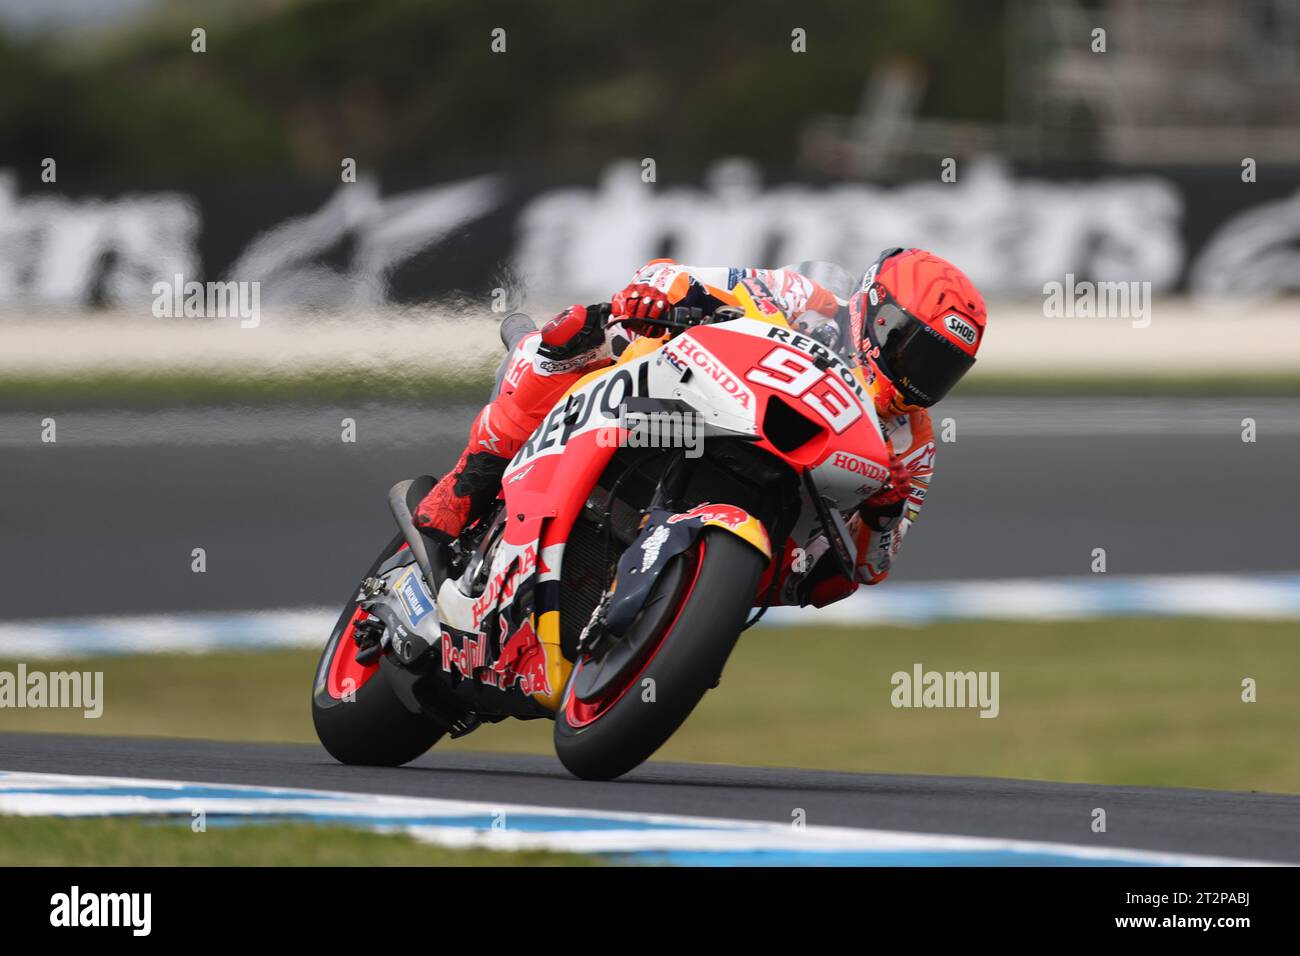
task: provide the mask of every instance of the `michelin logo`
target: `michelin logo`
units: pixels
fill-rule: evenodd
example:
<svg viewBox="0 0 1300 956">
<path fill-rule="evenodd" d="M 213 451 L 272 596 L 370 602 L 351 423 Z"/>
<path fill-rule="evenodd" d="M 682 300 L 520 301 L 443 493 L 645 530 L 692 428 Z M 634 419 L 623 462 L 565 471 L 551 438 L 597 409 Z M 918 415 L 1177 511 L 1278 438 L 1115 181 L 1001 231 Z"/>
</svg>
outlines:
<svg viewBox="0 0 1300 956">
<path fill-rule="evenodd" d="M 412 626 L 415 627 L 435 609 L 431 600 L 415 572 L 410 569 L 398 585 L 397 591 Z"/>
</svg>

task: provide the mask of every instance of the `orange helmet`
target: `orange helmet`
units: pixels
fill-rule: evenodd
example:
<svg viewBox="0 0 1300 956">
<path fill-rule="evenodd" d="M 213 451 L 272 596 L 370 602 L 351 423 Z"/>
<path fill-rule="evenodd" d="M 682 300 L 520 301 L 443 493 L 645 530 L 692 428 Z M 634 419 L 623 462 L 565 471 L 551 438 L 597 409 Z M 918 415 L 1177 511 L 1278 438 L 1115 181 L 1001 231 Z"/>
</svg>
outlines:
<svg viewBox="0 0 1300 956">
<path fill-rule="evenodd" d="M 968 277 L 953 264 L 925 250 L 895 248 L 884 251 L 863 277 L 849 301 L 850 328 L 860 359 L 884 377 L 897 393 L 897 399 L 887 404 L 928 407 L 940 401 L 973 364 L 986 327 L 986 308 L 982 297 Z"/>
</svg>

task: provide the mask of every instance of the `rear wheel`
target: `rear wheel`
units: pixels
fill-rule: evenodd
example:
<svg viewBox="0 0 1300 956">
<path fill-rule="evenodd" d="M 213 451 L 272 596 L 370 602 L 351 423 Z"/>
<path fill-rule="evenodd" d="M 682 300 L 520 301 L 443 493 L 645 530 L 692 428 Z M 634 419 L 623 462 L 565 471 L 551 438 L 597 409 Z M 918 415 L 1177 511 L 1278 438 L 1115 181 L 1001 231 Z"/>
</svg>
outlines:
<svg viewBox="0 0 1300 956">
<path fill-rule="evenodd" d="M 318 665 L 312 700 L 313 722 L 320 742 L 333 757 L 346 765 L 398 766 L 422 755 L 446 732 L 426 716 L 412 712 L 397 697 L 382 659 L 366 666 L 356 662 L 357 646 L 353 638 L 356 627 L 369 616 L 350 601 L 336 624 Z M 405 544 L 400 534 L 382 552 L 364 576 L 370 576 Z"/>
<path fill-rule="evenodd" d="M 585 701 L 575 692 L 582 669 L 601 666 L 586 656 L 576 662 L 555 722 L 554 742 L 558 758 L 571 773 L 584 779 L 605 780 L 620 776 L 643 762 L 671 737 L 718 679 L 749 614 L 766 560 L 758 550 L 728 532 L 706 528 L 691 549 L 672 560 L 682 565 L 666 567 L 640 616 L 624 638 L 640 641 L 638 659 L 619 680 Z M 648 633 L 637 634 L 638 627 L 649 627 Z"/>
</svg>

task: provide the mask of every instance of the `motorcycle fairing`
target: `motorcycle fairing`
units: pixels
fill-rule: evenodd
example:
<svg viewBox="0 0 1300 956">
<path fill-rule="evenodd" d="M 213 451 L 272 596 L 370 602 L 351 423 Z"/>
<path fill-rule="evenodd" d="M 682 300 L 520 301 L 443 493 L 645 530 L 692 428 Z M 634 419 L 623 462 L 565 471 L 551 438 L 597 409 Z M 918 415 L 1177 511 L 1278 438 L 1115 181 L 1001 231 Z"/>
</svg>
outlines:
<svg viewBox="0 0 1300 956">
<path fill-rule="evenodd" d="M 685 400 L 697 407 L 712 407 L 714 414 L 704 422 L 704 434 L 757 434 L 752 402 L 713 379 L 690 386 L 681 366 L 666 356 L 666 348 L 649 340 L 632 344 L 618 364 L 593 372 L 576 383 L 510 463 L 502 478 L 507 513 L 545 516 L 541 539 L 547 558 L 546 567 L 538 569 L 535 592 L 536 637 L 546 654 L 550 692 L 537 698 L 557 710 L 573 663 L 564 656 L 560 640 L 559 593 L 563 552 L 572 528 L 597 482 L 629 432 L 622 424 L 621 406 L 634 399 Z M 737 521 L 733 531 L 770 557 L 768 535 L 756 519 Z"/>
<path fill-rule="evenodd" d="M 656 381 L 661 375 L 652 355 L 633 358 L 583 378 L 551 412 L 515 456 L 502 476 L 507 522 L 503 545 L 538 548 L 545 558 L 520 587 L 521 600 L 502 617 L 503 655 L 519 660 L 533 677 L 525 682 L 535 699 L 552 711 L 558 709 L 572 665 L 561 648 L 559 613 L 560 574 L 564 547 L 572 527 L 602 473 L 628 433 L 621 425 L 621 407 L 627 399 L 646 397 L 663 384 Z"/>
<path fill-rule="evenodd" d="M 458 580 L 447 580 L 439 592 L 438 607 L 442 623 L 441 649 L 443 670 L 504 691 L 516 688 L 552 711 L 568 673 L 558 668 L 534 630 L 536 576 L 556 554 L 539 552 L 540 516 L 522 520 L 512 515 L 520 537 L 530 538 L 523 543 L 510 540 L 509 530 L 494 552 L 486 586 L 480 595 L 465 595 Z"/>
<path fill-rule="evenodd" d="M 785 325 L 747 317 L 691 330 L 686 334 L 710 349 L 734 356 L 731 364 L 741 369 L 748 363 L 742 379 L 756 396 L 756 422 L 766 424 L 774 400 L 802 417 L 819 430 L 814 437 L 794 448 L 779 448 L 766 433 L 759 436 L 756 444 L 787 462 L 797 472 L 812 470 L 823 495 L 832 499 L 843 510 L 853 507 L 880 487 L 887 478 L 890 453 L 872 399 L 861 381 L 860 370 L 848 364 L 833 350 Z"/>
<path fill-rule="evenodd" d="M 706 435 L 744 436 L 800 473 L 813 472 L 820 494 L 841 510 L 857 505 L 863 489 L 886 473 L 889 455 L 873 405 L 854 370 L 829 348 L 792 330 L 781 317 L 764 314 L 693 328 L 664 343 L 629 349 L 619 363 L 584 376 L 550 412 L 504 470 L 502 481 L 507 523 L 483 595 L 469 599 L 450 581 L 439 594 L 440 613 L 460 632 L 490 634 L 497 653 L 485 655 L 479 670 L 499 686 L 516 686 L 553 713 L 559 706 L 573 664 L 564 655 L 560 643 L 559 590 L 565 544 L 597 481 L 629 433 L 621 424 L 620 407 L 630 398 L 680 402 L 702 413 Z M 774 402 L 779 402 L 816 434 L 794 447 L 779 447 L 763 427 Z M 770 556 L 773 548 L 760 522 L 743 512 L 744 518 L 715 521 Z"/>
<path fill-rule="evenodd" d="M 615 636 L 622 636 L 643 606 L 659 574 L 673 557 L 690 549 L 706 527 L 718 527 L 746 541 L 770 559 L 772 555 L 770 540 L 762 522 L 741 508 L 724 504 L 702 504 L 686 512 L 674 513 L 662 508 L 653 509 L 638 536 L 620 557 L 613 594 L 610 599 L 605 618 L 605 629 Z"/>
</svg>

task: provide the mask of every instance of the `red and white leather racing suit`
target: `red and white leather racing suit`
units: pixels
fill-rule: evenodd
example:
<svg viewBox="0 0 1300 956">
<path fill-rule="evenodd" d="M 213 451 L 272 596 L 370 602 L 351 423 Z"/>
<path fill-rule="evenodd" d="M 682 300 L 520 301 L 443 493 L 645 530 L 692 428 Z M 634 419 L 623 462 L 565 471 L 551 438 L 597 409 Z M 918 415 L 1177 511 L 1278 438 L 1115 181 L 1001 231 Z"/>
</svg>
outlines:
<svg viewBox="0 0 1300 956">
<path fill-rule="evenodd" d="M 457 463 L 419 505 L 415 523 L 449 540 L 485 511 L 498 492 L 504 467 L 560 397 L 583 375 L 614 360 L 603 334 L 594 337 L 588 311 L 577 305 L 538 332 L 525 336 L 510 353 L 496 397 L 484 407 L 471 426 L 468 444 Z M 930 418 L 925 409 L 900 409 L 893 401 L 893 391 L 870 365 L 855 370 L 875 399 L 883 431 L 899 464 L 910 474 L 910 487 L 897 518 L 874 530 L 858 515 L 850 521 L 858 551 L 857 581 L 850 581 L 837 572 L 828 574 L 830 557 L 820 563 L 824 542 L 788 542 L 785 554 L 804 547 L 812 562 L 786 562 L 777 591 L 780 602 L 824 605 L 849 595 L 860 583 L 877 584 L 886 578 L 907 533 L 923 506 L 933 471 L 935 446 Z M 669 304 L 700 308 L 707 314 L 720 305 L 737 303 L 732 291 L 742 284 L 755 300 L 769 300 L 798 327 L 844 319 L 845 304 L 822 285 L 793 269 L 698 268 L 656 259 L 637 271 L 631 282 L 659 290 Z"/>
</svg>

